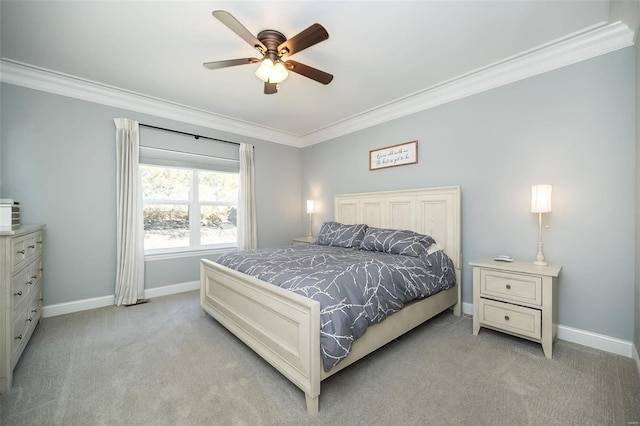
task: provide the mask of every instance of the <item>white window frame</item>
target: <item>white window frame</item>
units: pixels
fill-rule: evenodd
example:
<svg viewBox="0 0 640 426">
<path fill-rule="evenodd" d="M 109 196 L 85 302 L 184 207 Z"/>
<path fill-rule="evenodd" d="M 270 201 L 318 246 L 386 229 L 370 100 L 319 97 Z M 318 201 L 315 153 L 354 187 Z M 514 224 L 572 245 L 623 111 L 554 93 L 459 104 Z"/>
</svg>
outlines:
<svg viewBox="0 0 640 426">
<path fill-rule="evenodd" d="M 202 245 L 200 239 L 200 216 L 201 206 L 235 206 L 237 210 L 237 198 L 235 203 L 227 201 L 200 201 L 199 196 L 199 185 L 198 172 L 210 172 L 234 174 L 239 177 L 239 172 L 231 172 L 222 170 L 208 169 L 201 169 L 185 166 L 178 166 L 147 163 L 140 162 L 140 166 L 145 166 L 185 170 L 190 172 L 190 183 L 189 194 L 187 200 L 162 199 L 142 200 L 143 208 L 147 205 L 187 205 L 189 214 L 189 246 L 185 247 L 177 247 L 153 249 L 144 249 L 145 260 L 157 260 L 171 258 L 186 257 L 190 257 L 196 254 L 201 255 L 216 254 L 233 250 L 237 248 L 237 241 L 233 243 L 210 244 Z"/>
</svg>

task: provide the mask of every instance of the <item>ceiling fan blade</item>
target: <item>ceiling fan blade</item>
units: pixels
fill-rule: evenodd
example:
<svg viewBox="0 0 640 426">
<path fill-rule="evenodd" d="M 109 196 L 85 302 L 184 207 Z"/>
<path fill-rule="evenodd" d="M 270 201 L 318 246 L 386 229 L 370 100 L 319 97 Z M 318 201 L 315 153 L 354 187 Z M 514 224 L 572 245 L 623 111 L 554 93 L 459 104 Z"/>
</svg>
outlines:
<svg viewBox="0 0 640 426">
<path fill-rule="evenodd" d="M 211 14 L 249 44 L 258 50 L 263 54 L 266 53 L 266 48 L 263 43 L 259 40 L 245 27 L 234 17 L 230 13 L 223 10 L 215 10 Z"/>
<path fill-rule="evenodd" d="M 298 34 L 287 40 L 278 46 L 278 53 L 283 56 L 292 55 L 329 38 L 329 34 L 322 25 L 316 23 L 312 25 Z"/>
<path fill-rule="evenodd" d="M 254 58 L 241 58 L 243 59 L 226 60 L 209 62 L 203 63 L 203 67 L 210 69 L 216 69 L 234 66 L 240 65 L 249 64 L 260 62 L 260 59 Z"/>
<path fill-rule="evenodd" d="M 288 60 L 284 62 L 285 66 L 288 70 L 304 76 L 308 78 L 312 79 L 326 85 L 330 83 L 333 79 L 333 75 L 329 74 L 325 72 L 301 63 L 297 62 L 293 60 Z"/>
<path fill-rule="evenodd" d="M 264 85 L 264 93 L 267 94 L 273 94 L 277 93 L 277 83 L 271 83 L 265 82 Z"/>
</svg>

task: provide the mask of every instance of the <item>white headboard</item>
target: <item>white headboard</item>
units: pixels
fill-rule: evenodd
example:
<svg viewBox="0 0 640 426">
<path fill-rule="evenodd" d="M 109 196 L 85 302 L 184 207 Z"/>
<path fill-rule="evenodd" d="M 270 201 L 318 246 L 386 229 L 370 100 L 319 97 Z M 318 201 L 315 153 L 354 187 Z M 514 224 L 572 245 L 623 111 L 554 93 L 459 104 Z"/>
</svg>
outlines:
<svg viewBox="0 0 640 426">
<path fill-rule="evenodd" d="M 363 223 L 373 227 L 410 230 L 432 236 L 453 261 L 458 273 L 461 267 L 461 191 L 459 186 L 428 188 L 409 190 L 391 191 L 336 195 L 334 201 L 334 220 L 341 223 L 348 224 Z"/>
</svg>

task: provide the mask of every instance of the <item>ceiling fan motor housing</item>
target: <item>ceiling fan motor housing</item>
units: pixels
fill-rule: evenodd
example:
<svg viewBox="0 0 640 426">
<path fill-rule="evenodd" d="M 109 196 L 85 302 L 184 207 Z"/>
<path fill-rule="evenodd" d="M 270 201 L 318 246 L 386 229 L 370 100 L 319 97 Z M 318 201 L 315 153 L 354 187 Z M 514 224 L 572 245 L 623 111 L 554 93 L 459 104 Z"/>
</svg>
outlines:
<svg viewBox="0 0 640 426">
<path fill-rule="evenodd" d="M 260 32 L 257 36 L 258 40 L 263 43 L 266 48 L 267 48 L 267 52 L 264 52 L 266 57 L 268 57 L 273 60 L 281 58 L 280 57 L 284 54 L 288 53 L 284 47 L 283 52 L 278 52 L 278 46 L 285 42 L 287 40 L 285 36 L 279 31 L 267 29 Z M 273 56 L 274 54 L 276 58 L 274 59 Z"/>
</svg>

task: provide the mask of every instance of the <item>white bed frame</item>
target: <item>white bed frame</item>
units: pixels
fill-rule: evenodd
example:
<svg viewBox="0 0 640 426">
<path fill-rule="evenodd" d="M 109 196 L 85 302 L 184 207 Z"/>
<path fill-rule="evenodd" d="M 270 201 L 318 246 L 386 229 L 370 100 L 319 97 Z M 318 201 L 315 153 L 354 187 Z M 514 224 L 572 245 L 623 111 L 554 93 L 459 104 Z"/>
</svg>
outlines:
<svg viewBox="0 0 640 426">
<path fill-rule="evenodd" d="M 455 315 L 461 315 L 461 233 L 460 186 L 398 191 L 337 195 L 334 204 L 334 220 L 345 224 L 364 223 L 375 227 L 412 230 L 433 236 L 440 246 L 453 260 L 456 270 L 457 284 L 452 288 L 425 299 L 411 303 L 382 322 L 369 327 L 366 333 L 353 344 L 350 354 L 329 372 L 324 372 L 320 355 L 320 306 L 318 302 L 205 259 L 201 260 L 201 308 L 239 338 L 284 375 L 305 393 L 308 414 L 317 415 L 321 381 L 452 306 Z"/>
</svg>

